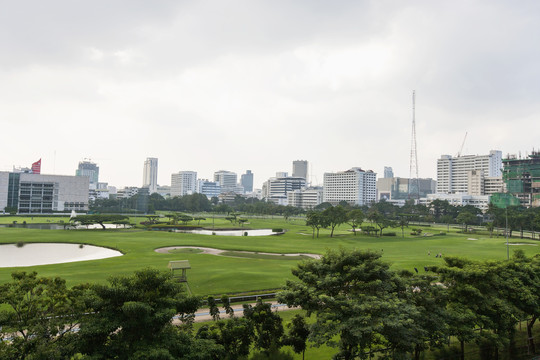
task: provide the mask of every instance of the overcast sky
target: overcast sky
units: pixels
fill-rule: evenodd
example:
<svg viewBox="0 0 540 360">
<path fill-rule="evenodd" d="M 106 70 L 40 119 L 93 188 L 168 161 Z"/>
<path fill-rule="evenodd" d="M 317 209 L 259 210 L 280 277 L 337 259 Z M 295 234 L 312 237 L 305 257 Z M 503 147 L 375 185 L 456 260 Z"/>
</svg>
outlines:
<svg viewBox="0 0 540 360">
<path fill-rule="evenodd" d="M 142 186 L 143 161 L 150 156 L 159 158 L 158 183 L 169 186 L 171 173 L 183 170 L 197 171 L 200 178 L 212 178 L 213 172 L 222 169 L 243 173 L 247 169 L 254 171 L 256 188 L 278 171 L 292 171 L 292 160 L 308 159 L 314 183 L 322 183 L 324 172 L 343 171 L 355 166 L 376 171 L 382 178 L 384 165 L 393 167 L 396 176 L 409 177 L 412 119 L 412 91 L 416 89 L 416 131 L 419 177 L 436 177 L 436 160 L 442 154 L 457 155 L 467 131 L 463 154 L 487 154 L 491 148 L 522 155 L 540 147 L 540 1 L 400 1 L 317 1 L 251 1 L 152 1 L 0 0 L 0 170 L 11 170 L 13 165 L 27 166 L 42 157 L 42 173 L 73 175 L 80 159 L 89 158 L 100 165 L 100 180 L 116 186 Z"/>
</svg>

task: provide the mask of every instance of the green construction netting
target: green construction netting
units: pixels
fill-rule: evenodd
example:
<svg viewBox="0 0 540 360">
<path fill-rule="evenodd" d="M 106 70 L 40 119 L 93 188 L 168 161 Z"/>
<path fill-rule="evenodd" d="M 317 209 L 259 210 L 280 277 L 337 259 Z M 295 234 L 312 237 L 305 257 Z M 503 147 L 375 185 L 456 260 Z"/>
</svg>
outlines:
<svg viewBox="0 0 540 360">
<path fill-rule="evenodd" d="M 496 193 L 492 195 L 491 194 L 490 202 L 494 205 L 499 208 L 505 208 L 509 206 L 516 206 L 520 205 L 520 203 L 519 199 L 509 194 L 505 193 Z"/>
</svg>

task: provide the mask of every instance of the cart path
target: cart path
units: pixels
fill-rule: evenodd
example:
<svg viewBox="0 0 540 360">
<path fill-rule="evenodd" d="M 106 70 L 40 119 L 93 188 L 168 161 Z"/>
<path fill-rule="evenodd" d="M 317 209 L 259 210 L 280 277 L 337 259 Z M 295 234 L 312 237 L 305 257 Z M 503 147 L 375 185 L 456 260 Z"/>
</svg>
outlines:
<svg viewBox="0 0 540 360">
<path fill-rule="evenodd" d="M 170 250 L 181 249 L 195 249 L 202 250 L 202 254 L 208 254 L 220 256 L 228 256 L 226 255 L 222 255 L 223 252 L 234 251 L 234 252 L 254 254 L 270 255 L 279 256 L 303 256 L 310 257 L 316 259 L 321 258 L 321 255 L 317 254 L 303 253 L 288 253 L 284 254 L 280 253 L 258 252 L 248 251 L 226 250 L 219 249 L 206 247 L 190 246 L 174 246 L 170 247 L 165 247 L 156 249 L 153 251 L 160 253 L 169 253 Z M 232 257 L 231 255 L 227 257 Z"/>
<path fill-rule="evenodd" d="M 198 311 L 195 314 L 195 322 L 207 322 L 213 320 L 209 308 L 204 308 L 196 310 Z M 271 306 L 272 310 L 276 312 L 281 311 L 286 311 L 298 309 L 298 307 L 289 307 L 285 304 L 282 304 L 275 301 L 270 301 Z M 243 307 L 240 303 L 240 305 L 230 305 L 234 311 L 234 317 L 243 317 Z M 231 318 L 226 313 L 224 308 L 219 307 L 221 319 L 226 319 Z M 173 324 L 177 325 L 182 323 L 178 316 L 174 316 L 173 319 Z M 255 306 L 257 303 L 252 303 L 249 305 Z"/>
</svg>

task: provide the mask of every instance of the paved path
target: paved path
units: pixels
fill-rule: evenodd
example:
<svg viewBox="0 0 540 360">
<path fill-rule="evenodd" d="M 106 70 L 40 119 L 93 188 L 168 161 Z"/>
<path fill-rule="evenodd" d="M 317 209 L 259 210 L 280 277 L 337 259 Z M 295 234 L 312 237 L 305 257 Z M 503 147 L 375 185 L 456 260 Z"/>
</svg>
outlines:
<svg viewBox="0 0 540 360">
<path fill-rule="evenodd" d="M 195 314 L 195 322 L 207 322 L 213 320 L 210 314 L 209 308 L 203 308 L 198 310 Z M 271 301 L 271 306 L 273 311 L 287 311 L 296 309 L 296 307 L 289 308 L 286 304 L 277 303 L 276 301 Z M 243 305 L 232 305 L 234 312 L 234 317 L 243 317 Z M 227 315 L 224 308 L 220 308 L 220 319 L 226 319 L 230 317 Z M 177 315 L 173 319 L 173 324 L 177 325 L 181 323 Z M 252 306 L 256 305 L 256 303 L 251 303 Z"/>
<path fill-rule="evenodd" d="M 247 251 L 225 250 L 213 248 L 192 246 L 174 246 L 170 247 L 166 247 L 155 249 L 155 252 L 162 253 L 169 253 L 170 250 L 181 249 L 197 249 L 202 251 L 202 254 L 208 254 L 222 256 L 228 256 L 226 255 L 222 255 L 223 252 L 230 251 L 234 251 L 239 253 L 260 254 L 264 255 L 285 256 L 305 256 L 310 257 L 316 259 L 318 259 L 322 256 L 318 254 L 300 253 L 286 253 L 288 254 L 277 253 L 259 252 Z"/>
</svg>

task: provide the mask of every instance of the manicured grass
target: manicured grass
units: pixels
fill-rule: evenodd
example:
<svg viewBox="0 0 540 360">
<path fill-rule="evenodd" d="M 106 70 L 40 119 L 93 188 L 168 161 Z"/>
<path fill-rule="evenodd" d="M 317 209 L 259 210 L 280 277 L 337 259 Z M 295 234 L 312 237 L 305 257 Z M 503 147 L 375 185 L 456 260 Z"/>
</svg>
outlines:
<svg viewBox="0 0 540 360">
<path fill-rule="evenodd" d="M 391 229 L 399 234 L 393 237 L 376 237 L 352 234 L 346 224 L 336 229 L 334 238 L 329 237 L 330 231 L 322 229 L 319 238 L 312 239 L 312 229 L 306 226 L 303 219 L 292 219 L 285 221 L 281 218 L 250 218 L 250 228 L 283 228 L 288 230 L 284 235 L 253 237 L 229 236 L 215 236 L 140 230 L 42 230 L 7 228 L 0 228 L 0 243 L 33 242 L 59 242 L 82 243 L 114 248 L 123 252 L 125 256 L 100 260 L 19 268 L 0 268 L 0 283 L 10 280 L 10 273 L 17 270 L 36 271 L 43 276 L 59 276 L 66 279 L 69 285 L 87 282 L 104 283 L 110 275 L 128 275 L 141 268 L 150 267 L 166 270 L 170 260 L 190 260 L 191 268 L 187 273 L 190 286 L 194 294 L 201 295 L 244 292 L 249 291 L 281 288 L 287 279 L 292 279 L 291 269 L 298 261 L 284 261 L 288 257 L 278 256 L 269 258 L 229 257 L 189 252 L 164 254 L 156 253 L 154 249 L 167 246 L 196 246 L 217 248 L 229 251 L 245 251 L 279 253 L 314 253 L 323 254 L 330 248 L 369 249 L 382 252 L 384 261 L 390 262 L 393 269 L 407 269 L 413 272 L 415 267 L 422 273 L 424 266 L 443 264 L 443 259 L 434 257 L 438 254 L 467 257 L 474 259 L 506 260 L 506 246 L 504 237 L 489 238 L 489 234 L 459 234 L 447 231 L 446 226 L 440 228 L 426 227 L 424 231 L 435 235 L 442 231 L 448 232 L 446 236 L 411 236 L 409 229 L 402 240 L 400 229 Z M 200 224 L 206 227 L 223 227 L 232 225 L 221 217 L 206 216 L 207 221 Z M 540 246 L 524 245 L 510 246 L 510 253 L 520 248 L 529 256 L 540 253 Z M 540 243 L 529 239 L 525 241 L 514 237 L 511 242 L 536 244 Z M 17 217 L 19 224 L 22 218 Z M 478 239 L 473 241 L 468 238 Z"/>
</svg>

